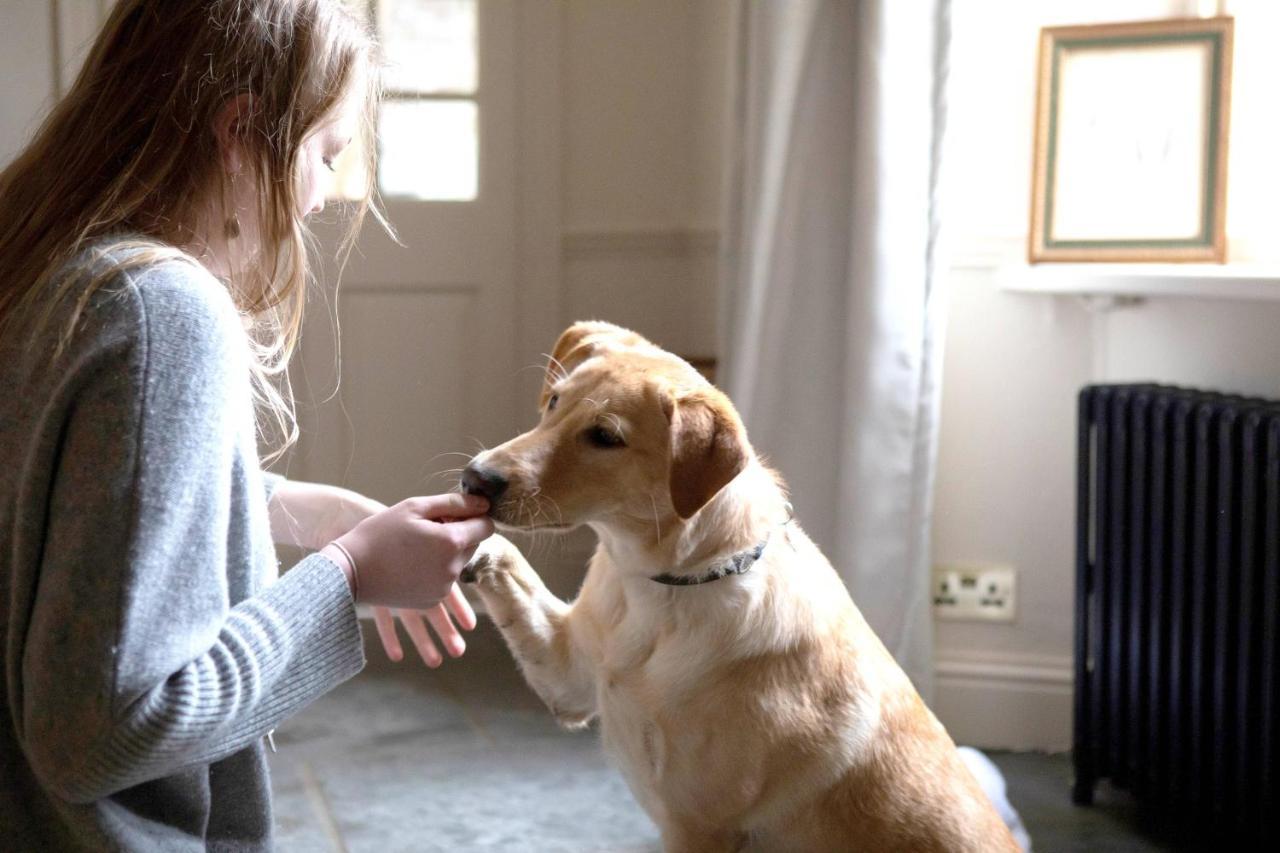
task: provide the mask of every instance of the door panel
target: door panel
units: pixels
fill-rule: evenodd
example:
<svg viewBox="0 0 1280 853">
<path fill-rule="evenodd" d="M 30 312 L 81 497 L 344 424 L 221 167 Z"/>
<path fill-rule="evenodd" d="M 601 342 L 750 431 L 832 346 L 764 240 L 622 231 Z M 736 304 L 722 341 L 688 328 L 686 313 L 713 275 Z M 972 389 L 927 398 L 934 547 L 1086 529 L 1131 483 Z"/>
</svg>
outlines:
<svg viewBox="0 0 1280 853">
<path fill-rule="evenodd" d="M 430 476 L 444 467 L 458 467 L 460 463 L 439 457 L 439 437 L 464 436 L 468 428 L 471 389 L 463 372 L 453 368 L 472 322 L 476 301 L 473 291 L 366 288 L 348 291 L 339 300 L 343 339 L 349 342 L 342 351 L 340 397 L 325 406 L 326 417 L 320 429 L 312 433 L 312 443 L 320 468 L 331 482 L 347 482 L 388 503 L 411 494 L 433 493 L 449 489 L 454 481 Z"/>
</svg>

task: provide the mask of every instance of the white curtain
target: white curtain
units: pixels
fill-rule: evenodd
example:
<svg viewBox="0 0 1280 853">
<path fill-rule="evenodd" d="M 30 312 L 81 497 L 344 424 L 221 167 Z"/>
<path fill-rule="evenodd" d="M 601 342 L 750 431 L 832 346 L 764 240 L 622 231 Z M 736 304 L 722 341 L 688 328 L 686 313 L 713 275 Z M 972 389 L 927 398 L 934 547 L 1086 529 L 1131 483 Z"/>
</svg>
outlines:
<svg viewBox="0 0 1280 853">
<path fill-rule="evenodd" d="M 730 159 L 722 263 L 720 334 L 723 385 L 741 411 L 753 443 L 791 487 L 798 520 L 832 560 L 864 615 L 928 700 L 932 690 L 932 631 L 929 595 L 929 534 L 942 346 L 938 195 L 950 0 L 740 0 L 735 10 L 734 100 L 729 121 Z"/>
</svg>

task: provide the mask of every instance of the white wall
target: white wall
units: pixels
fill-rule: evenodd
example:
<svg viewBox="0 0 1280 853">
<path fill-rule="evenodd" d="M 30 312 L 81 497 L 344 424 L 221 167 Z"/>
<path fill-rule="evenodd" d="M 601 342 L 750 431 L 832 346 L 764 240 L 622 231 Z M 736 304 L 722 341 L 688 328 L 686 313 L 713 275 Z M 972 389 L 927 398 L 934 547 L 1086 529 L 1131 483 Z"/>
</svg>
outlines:
<svg viewBox="0 0 1280 853">
<path fill-rule="evenodd" d="M 940 622 L 937 626 L 937 712 L 958 739 L 982 745 L 1061 749 L 1069 746 L 1071 654 L 1073 637 L 1075 394 L 1086 382 L 1148 379 L 1280 397 L 1280 304 L 1163 298 L 1103 313 L 1090 312 L 1075 298 L 1003 293 L 999 281 L 1023 256 L 1028 208 L 1036 36 L 1040 25 L 1165 17 L 1194 10 L 1175 0 L 1039 0 L 956 0 L 950 110 L 948 221 L 952 223 L 951 306 L 945 359 L 933 546 L 935 562 L 980 561 L 1012 564 L 1019 569 L 1019 616 L 1013 625 Z"/>
</svg>

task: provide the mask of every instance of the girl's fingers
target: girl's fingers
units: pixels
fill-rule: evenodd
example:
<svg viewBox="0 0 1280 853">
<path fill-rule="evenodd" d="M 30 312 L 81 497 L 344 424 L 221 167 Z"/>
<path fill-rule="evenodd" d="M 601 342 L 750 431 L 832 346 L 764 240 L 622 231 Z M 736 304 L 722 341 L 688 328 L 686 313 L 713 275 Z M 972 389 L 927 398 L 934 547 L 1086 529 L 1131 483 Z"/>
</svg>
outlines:
<svg viewBox="0 0 1280 853">
<path fill-rule="evenodd" d="M 438 668 L 443 662 L 443 657 L 436 647 L 427 630 L 420 612 L 411 610 L 397 610 L 397 615 L 414 643 L 423 662 L 430 668 Z"/>
<path fill-rule="evenodd" d="M 389 608 L 379 606 L 374 608 L 374 617 L 378 635 L 389 659 L 397 662 L 403 659 L 403 651 L 395 629 L 394 618 Z"/>
<path fill-rule="evenodd" d="M 450 521 L 449 526 L 450 530 L 459 537 L 455 541 L 466 551 L 473 550 L 494 533 L 495 527 L 493 519 L 482 515 Z"/>
<path fill-rule="evenodd" d="M 412 513 L 426 519 L 431 519 L 468 517 L 485 513 L 489 508 L 489 502 L 483 497 L 458 493 L 448 493 L 442 495 L 414 497 L 406 500 L 405 504 Z"/>
<path fill-rule="evenodd" d="M 425 611 L 425 615 L 451 657 L 459 657 L 464 653 L 466 646 L 465 641 L 452 621 L 443 603 Z"/>
<path fill-rule="evenodd" d="M 452 586 L 448 595 L 444 601 L 444 605 L 452 614 L 457 625 L 466 631 L 471 631 L 476 627 L 477 619 L 475 612 L 458 585 L 455 582 Z"/>
</svg>

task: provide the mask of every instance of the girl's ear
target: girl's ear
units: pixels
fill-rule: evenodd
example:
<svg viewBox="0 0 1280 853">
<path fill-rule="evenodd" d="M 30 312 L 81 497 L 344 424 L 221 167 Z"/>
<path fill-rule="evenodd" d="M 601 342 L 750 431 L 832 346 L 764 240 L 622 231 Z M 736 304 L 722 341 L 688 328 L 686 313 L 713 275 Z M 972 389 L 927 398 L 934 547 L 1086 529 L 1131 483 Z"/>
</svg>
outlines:
<svg viewBox="0 0 1280 853">
<path fill-rule="evenodd" d="M 228 175 L 237 175 L 245 169 L 246 154 L 244 141 L 249 130 L 253 107 L 252 96 L 248 93 L 242 93 L 227 100 L 218 111 L 214 120 L 214 134 L 217 141 L 221 162 Z"/>
<path fill-rule="evenodd" d="M 624 346 L 649 344 L 643 337 L 622 327 L 602 321 L 578 321 L 562 333 L 553 350 L 547 366 L 539 402 L 539 411 L 544 408 L 550 396 L 550 389 L 555 383 L 569 375 L 580 364 L 595 353 L 599 347 L 609 344 Z"/>
<path fill-rule="evenodd" d="M 723 395 L 717 391 L 699 393 L 677 400 L 670 400 L 667 405 L 671 426 L 671 449 L 669 485 L 672 502 L 677 513 L 683 520 L 691 517 L 746 467 L 749 452 L 744 429 L 736 413 Z"/>
</svg>

